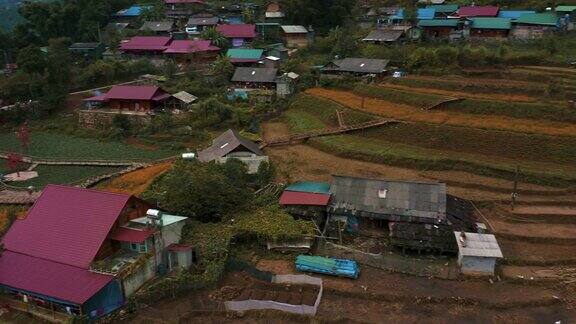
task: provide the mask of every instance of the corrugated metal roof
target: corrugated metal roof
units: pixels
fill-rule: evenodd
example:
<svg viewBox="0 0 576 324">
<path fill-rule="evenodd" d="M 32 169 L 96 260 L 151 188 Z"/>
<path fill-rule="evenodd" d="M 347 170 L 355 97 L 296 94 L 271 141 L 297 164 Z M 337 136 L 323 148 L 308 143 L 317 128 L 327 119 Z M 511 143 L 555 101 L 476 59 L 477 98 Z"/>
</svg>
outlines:
<svg viewBox="0 0 576 324">
<path fill-rule="evenodd" d="M 0 258 L 0 285 L 22 290 L 78 305 L 82 305 L 84 303 L 115 278 L 111 276 L 93 273 L 88 270 L 64 264 L 5 250 Z"/>
<path fill-rule="evenodd" d="M 277 68 L 260 68 L 242 67 L 238 67 L 235 71 L 233 76 L 231 80 L 233 82 L 242 82 L 265 83 L 270 83 L 275 82 L 277 72 Z"/>
<path fill-rule="evenodd" d="M 499 7 L 495 6 L 464 6 L 459 8 L 458 13 L 459 17 L 496 17 L 499 11 Z"/>
<path fill-rule="evenodd" d="M 284 191 L 281 196 L 279 201 L 280 205 L 295 205 L 318 206 L 327 206 L 330 200 L 330 194 L 324 194 L 303 192 L 289 191 Z"/>
<path fill-rule="evenodd" d="M 459 5 L 457 4 L 445 4 L 443 5 L 428 5 L 426 8 L 434 9 L 436 13 L 443 13 L 448 14 L 456 12 L 459 8 Z"/>
<path fill-rule="evenodd" d="M 172 39 L 171 37 L 167 36 L 135 36 L 128 40 L 120 42 L 120 50 L 142 50 L 157 51 L 161 51 L 165 50 L 168 46 Z"/>
<path fill-rule="evenodd" d="M 457 27 L 457 26 L 459 22 L 457 19 L 434 19 L 432 20 L 422 20 L 418 22 L 418 26 L 421 27 Z"/>
<path fill-rule="evenodd" d="M 540 25 L 553 26 L 557 26 L 558 22 L 558 17 L 553 13 L 536 13 L 532 14 L 526 14 L 519 17 L 514 23 L 521 24 Z"/>
<path fill-rule="evenodd" d="M 530 14 L 535 13 L 535 11 L 527 10 L 500 10 L 498 17 L 503 18 L 517 19 L 521 16 L 525 14 Z"/>
<path fill-rule="evenodd" d="M 557 6 L 556 9 L 557 12 L 569 12 L 576 11 L 576 6 L 564 5 L 559 5 L 561 6 Z"/>
<path fill-rule="evenodd" d="M 119 100 L 154 100 L 161 97 L 167 93 L 160 88 L 156 86 L 126 86 L 116 85 L 111 88 L 105 95 L 106 100 L 114 99 Z"/>
<path fill-rule="evenodd" d="M 305 181 L 303 182 L 298 182 L 290 185 L 284 190 L 291 191 L 317 193 L 330 194 L 330 184 L 325 182 L 317 182 Z"/>
<path fill-rule="evenodd" d="M 28 213 L 25 219 L 15 221 L 2 240 L 6 249 L 16 252 L 81 268 L 88 269 L 104 240 L 131 196 L 127 195 L 80 188 L 55 185 L 48 185 Z"/>
<path fill-rule="evenodd" d="M 217 31 L 224 35 L 225 37 L 232 38 L 252 38 L 256 37 L 256 29 L 255 25 L 251 24 L 232 24 L 228 25 L 219 25 L 216 27 Z"/>
<path fill-rule="evenodd" d="M 330 205 L 332 209 L 343 209 L 371 213 L 435 219 L 446 219 L 446 185 L 442 183 L 433 183 L 398 181 L 392 181 L 341 176 L 334 176 L 330 191 L 334 197 Z"/>
<path fill-rule="evenodd" d="M 308 33 L 308 31 L 304 26 L 298 25 L 282 25 L 281 27 L 284 32 L 289 34 L 293 33 L 297 34 L 302 33 Z"/>
<path fill-rule="evenodd" d="M 372 31 L 362 40 L 365 41 L 369 41 L 374 42 L 372 41 L 389 42 L 394 42 L 398 40 L 404 33 L 404 31 L 402 30 L 383 29 L 380 29 Z"/>
<path fill-rule="evenodd" d="M 173 21 L 148 21 L 144 22 L 140 29 L 141 31 L 148 30 L 154 31 L 157 32 L 168 32 L 172 31 L 175 27 L 175 25 Z"/>
<path fill-rule="evenodd" d="M 219 51 L 221 48 L 211 45 L 211 40 L 173 40 L 163 53 L 172 54 L 183 54 L 214 51 Z"/>
<path fill-rule="evenodd" d="M 499 258 L 503 258 L 503 255 L 499 246 L 497 242 L 496 237 L 492 234 L 465 233 L 466 238 L 464 242 L 461 238 L 461 232 L 455 231 L 454 233 L 458 246 L 460 255 L 465 256 L 486 257 Z"/>
<path fill-rule="evenodd" d="M 221 158 L 241 147 L 244 150 L 250 151 L 259 156 L 263 156 L 265 155 L 255 143 L 242 136 L 235 131 L 230 129 L 219 136 L 215 139 L 210 147 L 198 153 L 198 159 L 203 162 L 207 162 L 212 161 L 218 158 Z"/>
<path fill-rule="evenodd" d="M 219 17 L 192 17 L 188 19 L 187 24 L 189 26 L 212 26 L 217 25 L 219 21 Z"/>
<path fill-rule="evenodd" d="M 135 243 L 142 243 L 153 234 L 153 230 L 143 229 L 136 229 L 125 227 L 120 227 L 112 233 L 110 238 L 117 241 Z"/>
<path fill-rule="evenodd" d="M 263 49 L 257 49 L 237 48 L 231 48 L 233 49 L 228 49 L 226 56 L 227 56 L 232 59 L 253 60 L 259 60 L 262 58 L 264 51 Z"/>
<path fill-rule="evenodd" d="M 390 60 L 380 59 L 356 58 L 344 58 L 346 59 L 339 60 L 332 62 L 335 66 L 325 66 L 322 70 L 331 71 L 337 71 L 359 73 L 382 73 L 386 72 L 386 68 Z"/>
<path fill-rule="evenodd" d="M 490 29 L 507 30 L 511 29 L 511 19 L 507 18 L 473 18 L 472 21 L 471 28 L 476 29 Z"/>
<path fill-rule="evenodd" d="M 173 97 L 178 99 L 186 104 L 189 104 L 197 100 L 199 98 L 185 91 L 181 91 L 173 95 Z"/>
<path fill-rule="evenodd" d="M 417 19 L 422 20 L 430 19 L 434 19 L 435 15 L 435 10 L 432 8 L 420 8 L 418 9 L 417 10 Z M 405 11 L 402 7 L 401 9 L 397 10 L 395 14 L 391 17 L 392 19 L 401 20 L 405 18 Z"/>
</svg>

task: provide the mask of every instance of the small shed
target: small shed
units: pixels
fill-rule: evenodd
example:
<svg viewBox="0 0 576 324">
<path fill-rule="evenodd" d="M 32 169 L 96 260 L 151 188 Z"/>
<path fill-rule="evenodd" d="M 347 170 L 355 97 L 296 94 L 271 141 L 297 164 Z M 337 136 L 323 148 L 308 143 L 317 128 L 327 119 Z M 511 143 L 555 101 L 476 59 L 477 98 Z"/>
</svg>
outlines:
<svg viewBox="0 0 576 324">
<path fill-rule="evenodd" d="M 481 234 L 455 231 L 454 233 L 458 246 L 458 264 L 460 265 L 462 273 L 468 275 L 494 275 L 495 268 L 497 259 L 503 258 L 503 255 L 495 237 L 493 234 Z"/>
<path fill-rule="evenodd" d="M 423 33 L 426 37 L 434 39 L 437 38 L 449 38 L 451 33 L 457 30 L 459 22 L 458 19 L 435 19 L 431 20 L 422 20 L 418 22 L 418 26 L 422 28 Z"/>
<path fill-rule="evenodd" d="M 282 25 L 281 28 L 283 32 L 283 35 L 286 46 L 290 48 L 299 48 L 308 46 L 310 42 L 309 36 L 309 32 L 304 26 L 296 25 Z"/>
<path fill-rule="evenodd" d="M 470 35 L 473 37 L 479 37 L 483 38 L 488 37 L 500 37 L 504 38 L 508 36 L 511 28 L 511 19 L 507 18 L 472 18 L 471 29 Z"/>
<path fill-rule="evenodd" d="M 299 75 L 293 72 L 289 72 L 279 76 L 276 80 L 276 93 L 279 98 L 284 98 L 290 95 L 295 92 L 295 85 L 298 79 L 299 79 Z"/>
<path fill-rule="evenodd" d="M 515 27 L 512 32 L 512 37 L 519 39 L 534 39 L 543 37 L 558 30 L 559 20 L 557 16 L 551 12 L 545 12 L 543 13 L 524 14 L 514 21 Z"/>
<path fill-rule="evenodd" d="M 168 267 L 170 271 L 176 270 L 177 268 L 189 269 L 193 262 L 193 250 L 190 245 L 184 244 L 173 243 L 167 247 Z"/>
<path fill-rule="evenodd" d="M 172 32 L 176 30 L 176 26 L 174 22 L 172 21 L 145 21 L 139 30 L 142 31 L 147 31 L 152 32 L 156 35 L 168 35 Z"/>
</svg>

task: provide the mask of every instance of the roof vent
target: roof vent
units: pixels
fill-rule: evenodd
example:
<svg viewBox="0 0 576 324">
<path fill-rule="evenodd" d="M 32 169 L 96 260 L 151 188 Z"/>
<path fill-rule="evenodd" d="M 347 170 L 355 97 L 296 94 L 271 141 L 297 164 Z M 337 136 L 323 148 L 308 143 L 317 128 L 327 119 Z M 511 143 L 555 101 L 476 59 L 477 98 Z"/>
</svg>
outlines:
<svg viewBox="0 0 576 324">
<path fill-rule="evenodd" d="M 224 144 L 220 147 L 222 149 L 229 145 L 229 143 L 226 143 Z"/>
<path fill-rule="evenodd" d="M 365 63 L 361 63 L 360 66 L 360 67 L 364 67 L 365 65 Z"/>
<path fill-rule="evenodd" d="M 256 73 L 255 69 L 254 72 L 253 70 L 251 74 L 253 75 L 257 74 Z"/>
<path fill-rule="evenodd" d="M 378 197 L 382 199 L 385 199 L 387 195 L 387 189 L 379 189 L 378 192 Z"/>
</svg>

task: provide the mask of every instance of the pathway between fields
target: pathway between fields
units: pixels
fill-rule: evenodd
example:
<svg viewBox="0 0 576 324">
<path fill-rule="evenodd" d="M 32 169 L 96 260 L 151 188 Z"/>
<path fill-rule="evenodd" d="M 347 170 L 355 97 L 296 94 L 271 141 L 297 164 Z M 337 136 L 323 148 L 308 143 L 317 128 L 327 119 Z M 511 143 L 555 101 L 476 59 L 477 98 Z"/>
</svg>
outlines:
<svg viewBox="0 0 576 324">
<path fill-rule="evenodd" d="M 398 104 L 374 98 L 365 98 L 364 107 L 362 107 L 362 97 L 350 92 L 337 90 L 318 88 L 306 89 L 306 93 L 333 101 L 337 103 L 353 109 L 359 110 L 386 117 L 406 121 L 435 124 L 443 124 L 453 126 L 459 126 L 483 129 L 492 129 L 515 132 L 540 134 L 554 136 L 576 136 L 576 124 L 537 120 L 512 118 L 503 116 L 472 114 L 467 114 L 439 110 L 431 111 L 423 111 L 419 109 L 408 105 Z"/>
</svg>

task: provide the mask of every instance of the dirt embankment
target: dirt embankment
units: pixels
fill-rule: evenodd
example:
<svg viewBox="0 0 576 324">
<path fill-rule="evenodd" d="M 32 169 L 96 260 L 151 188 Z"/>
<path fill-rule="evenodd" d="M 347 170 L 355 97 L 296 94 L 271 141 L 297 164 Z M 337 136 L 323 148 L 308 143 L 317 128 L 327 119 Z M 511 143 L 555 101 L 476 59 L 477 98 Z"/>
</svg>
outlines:
<svg viewBox="0 0 576 324">
<path fill-rule="evenodd" d="M 524 95 L 508 94 L 486 94 L 474 93 L 458 91 L 446 90 L 430 88 L 425 88 L 408 86 L 386 83 L 388 84 L 381 84 L 380 86 L 385 88 L 396 89 L 394 90 L 413 91 L 419 93 L 424 93 L 429 94 L 440 95 L 448 97 L 461 98 L 479 99 L 486 100 L 512 101 L 521 102 L 536 102 L 539 100 L 536 98 Z"/>
<path fill-rule="evenodd" d="M 481 115 L 467 114 L 437 110 L 435 111 L 424 111 L 420 109 L 406 105 L 393 103 L 379 99 L 371 98 L 365 98 L 362 105 L 363 98 L 350 92 L 330 89 L 316 88 L 306 90 L 306 93 L 334 101 L 344 106 L 389 118 L 412 122 L 458 126 L 485 129 L 493 129 L 524 133 L 539 134 L 555 136 L 576 136 L 576 124 L 547 121 L 523 119 L 492 115 Z"/>
</svg>

